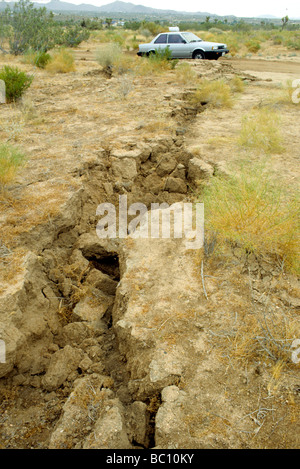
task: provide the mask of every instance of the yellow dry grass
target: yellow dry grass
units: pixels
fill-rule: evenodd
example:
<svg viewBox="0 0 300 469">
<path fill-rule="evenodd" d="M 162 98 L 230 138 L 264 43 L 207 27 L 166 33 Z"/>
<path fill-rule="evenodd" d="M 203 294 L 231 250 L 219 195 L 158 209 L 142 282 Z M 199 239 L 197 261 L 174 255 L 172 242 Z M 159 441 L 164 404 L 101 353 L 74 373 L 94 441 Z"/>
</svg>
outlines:
<svg viewBox="0 0 300 469">
<path fill-rule="evenodd" d="M 212 107 L 219 108 L 228 108 L 232 107 L 233 103 L 231 89 L 229 85 L 225 81 L 221 79 L 212 81 L 204 79 L 199 82 L 198 89 L 194 93 L 190 95 L 189 99 L 192 104 L 196 104 L 203 103 L 207 104 Z"/>
<path fill-rule="evenodd" d="M 278 113 L 266 107 L 257 109 L 242 117 L 242 123 L 240 135 L 237 142 L 244 148 L 259 152 L 263 152 L 267 154 L 276 153 L 282 153 L 284 150 L 284 142 L 280 130 L 280 118 Z"/>
<path fill-rule="evenodd" d="M 45 69 L 49 72 L 53 74 L 58 73 L 67 73 L 75 71 L 75 63 L 74 56 L 72 52 L 62 48 L 62 49 L 59 50 L 54 52 L 49 63 L 46 65 Z"/>
<path fill-rule="evenodd" d="M 280 261 L 285 269 L 298 273 L 300 269 L 299 246 L 299 206 L 297 197 L 288 196 L 285 192 L 279 181 L 260 164 L 248 164 L 244 163 L 238 172 L 230 177 L 216 176 L 204 190 L 202 197 L 205 205 L 206 217 L 205 221 L 207 229 L 215 232 L 222 243 L 236 245 L 242 248 L 247 252 L 252 252 L 261 257 L 270 257 Z"/>
</svg>

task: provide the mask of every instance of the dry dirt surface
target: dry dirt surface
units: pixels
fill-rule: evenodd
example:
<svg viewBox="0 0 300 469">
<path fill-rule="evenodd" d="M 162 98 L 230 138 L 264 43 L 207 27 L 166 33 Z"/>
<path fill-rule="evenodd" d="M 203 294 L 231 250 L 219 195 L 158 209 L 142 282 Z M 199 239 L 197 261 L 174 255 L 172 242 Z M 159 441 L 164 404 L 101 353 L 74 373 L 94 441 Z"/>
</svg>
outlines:
<svg viewBox="0 0 300 469">
<path fill-rule="evenodd" d="M 239 156 L 235 142 L 240 129 L 242 116 L 256 107 L 270 104 L 280 111 L 282 131 L 285 137 L 285 152 L 270 156 L 269 166 L 290 190 L 297 190 L 299 175 L 300 124 L 298 107 L 280 99 L 284 81 L 300 78 L 299 60 L 225 59 L 217 61 L 188 61 L 198 77 L 229 81 L 237 74 L 246 84 L 244 92 L 237 95 L 232 109 L 215 109 L 205 105 L 191 105 L 186 98 L 195 88 L 193 83 L 177 83 L 176 69 L 152 76 L 132 74 L 107 76 L 93 58 L 89 44 L 83 44 L 76 52 L 76 72 L 54 75 L 22 63 L 19 59 L 0 55 L 0 65 L 10 62 L 35 75 L 32 85 L 21 103 L 0 106 L 0 139 L 22 147 L 28 155 L 27 163 L 0 199 L 0 337 L 6 344 L 6 361 L 0 364 L 0 448 L 5 449 L 208 449 L 299 448 L 300 422 L 300 385 L 299 366 L 291 357 L 280 358 L 283 329 L 295 324 L 294 336 L 299 338 L 299 285 L 295 276 L 287 273 L 276 263 L 261 262 L 254 256 L 246 256 L 237 249 L 223 257 L 214 254 L 207 245 L 204 250 L 188 249 L 187 239 L 143 239 L 125 234 L 122 238 L 100 239 L 96 231 L 99 204 L 110 203 L 118 207 L 120 196 L 126 196 L 128 206 L 139 201 L 150 211 L 152 203 L 192 202 L 198 189 L 198 179 L 208 183 L 217 170 L 226 173 Z"/>
</svg>

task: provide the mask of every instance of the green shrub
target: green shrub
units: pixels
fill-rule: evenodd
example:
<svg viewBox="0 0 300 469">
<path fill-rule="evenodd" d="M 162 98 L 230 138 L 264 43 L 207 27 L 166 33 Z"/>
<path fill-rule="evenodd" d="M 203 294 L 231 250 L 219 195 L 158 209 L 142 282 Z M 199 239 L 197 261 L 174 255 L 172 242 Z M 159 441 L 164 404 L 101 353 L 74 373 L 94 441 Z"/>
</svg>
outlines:
<svg viewBox="0 0 300 469">
<path fill-rule="evenodd" d="M 158 49 L 154 52 L 156 53 L 151 53 L 149 56 L 149 60 L 150 62 L 154 62 L 156 64 L 161 64 L 163 65 L 168 63 L 168 64 L 167 68 L 174 70 L 179 60 L 177 59 L 172 59 L 172 55 L 171 50 L 167 47 L 163 49 Z"/>
<path fill-rule="evenodd" d="M 82 41 L 85 41 L 89 39 L 90 34 L 88 30 L 80 28 L 79 26 L 72 26 L 65 30 L 65 31 L 62 38 L 61 44 L 67 47 L 75 47 L 79 45 Z"/>
<path fill-rule="evenodd" d="M 25 72 L 21 71 L 16 67 L 13 67 L 5 65 L 0 72 L 0 80 L 3 80 L 5 82 L 6 90 L 6 98 L 7 102 L 11 102 L 15 101 L 20 98 L 23 94 L 30 86 L 33 80 L 33 76 L 27 75 Z"/>
<path fill-rule="evenodd" d="M 19 150 L 15 147 L 8 144 L 0 144 L 0 189 L 3 191 L 4 186 L 12 181 L 15 176 L 17 171 L 24 163 L 25 159 L 25 155 Z"/>
<path fill-rule="evenodd" d="M 23 62 L 26 63 L 31 64 L 38 67 L 39 68 L 44 68 L 51 59 L 51 55 L 43 51 L 39 51 L 37 52 L 33 50 L 29 49 L 24 53 Z"/>
<path fill-rule="evenodd" d="M 34 58 L 34 65 L 35 65 L 40 68 L 44 68 L 51 59 L 50 53 L 49 55 L 48 53 L 41 51 L 43 52 L 37 52 Z"/>
</svg>

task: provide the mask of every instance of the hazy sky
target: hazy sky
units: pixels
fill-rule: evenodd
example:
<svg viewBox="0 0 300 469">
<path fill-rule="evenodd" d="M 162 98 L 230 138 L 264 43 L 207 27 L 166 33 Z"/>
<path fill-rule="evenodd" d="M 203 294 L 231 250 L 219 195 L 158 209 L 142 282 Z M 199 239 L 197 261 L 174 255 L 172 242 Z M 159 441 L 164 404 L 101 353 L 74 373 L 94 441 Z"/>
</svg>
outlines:
<svg viewBox="0 0 300 469">
<path fill-rule="evenodd" d="M 201 2 L 197 0 L 187 0 L 183 1 L 175 0 L 127 0 L 132 3 L 162 9 L 170 9 L 180 11 L 186 11 L 191 12 L 202 11 L 220 15 L 231 15 L 246 17 L 258 16 L 266 14 L 276 16 L 281 18 L 287 15 L 291 18 L 296 17 L 300 18 L 300 0 L 287 0 L 283 2 L 276 2 L 273 0 L 253 0 L 249 2 L 245 2 L 234 0 L 212 0 L 209 2 Z M 76 4 L 86 3 L 101 6 L 112 2 L 114 0 L 63 0 Z M 47 2 L 50 0 L 35 0 L 38 1 Z"/>
</svg>

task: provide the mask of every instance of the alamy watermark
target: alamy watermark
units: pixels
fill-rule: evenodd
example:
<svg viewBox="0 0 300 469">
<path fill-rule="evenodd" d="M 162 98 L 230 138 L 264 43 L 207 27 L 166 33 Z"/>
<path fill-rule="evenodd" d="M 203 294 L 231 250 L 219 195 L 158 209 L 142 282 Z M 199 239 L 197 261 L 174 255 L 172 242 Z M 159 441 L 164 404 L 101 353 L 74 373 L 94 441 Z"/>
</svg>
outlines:
<svg viewBox="0 0 300 469">
<path fill-rule="evenodd" d="M 96 215 L 102 217 L 97 224 L 96 231 L 99 238 L 136 238 L 153 239 L 162 238 L 166 239 L 171 238 L 178 239 L 184 237 L 187 249 L 201 249 L 204 243 L 204 203 L 175 203 L 171 205 L 164 203 L 151 203 L 150 212 L 145 204 L 139 202 L 131 204 L 128 208 L 127 195 L 119 195 L 119 210 L 111 203 L 103 203 L 97 206 Z"/>
<path fill-rule="evenodd" d="M 6 363 L 6 346 L 4 341 L 0 339 L 0 364 L 2 363 Z"/>
<path fill-rule="evenodd" d="M 292 94 L 292 102 L 296 104 L 300 103 L 300 79 L 294 79 L 292 83 L 292 87 L 296 89 L 295 90 Z"/>
<path fill-rule="evenodd" d="M 4 81 L 2 80 L 0 80 L 0 104 L 5 104 L 6 102 L 6 86 Z"/>
<path fill-rule="evenodd" d="M 294 349 L 292 353 L 292 362 L 296 364 L 300 363 L 300 339 L 294 339 L 292 343 L 291 348 Z"/>
</svg>

